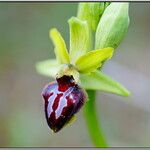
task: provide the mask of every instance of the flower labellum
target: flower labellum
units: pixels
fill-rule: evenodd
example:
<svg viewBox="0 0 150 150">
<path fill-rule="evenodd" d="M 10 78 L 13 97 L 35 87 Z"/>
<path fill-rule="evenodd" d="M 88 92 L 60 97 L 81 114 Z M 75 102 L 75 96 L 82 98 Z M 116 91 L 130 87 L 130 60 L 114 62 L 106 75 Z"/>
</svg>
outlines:
<svg viewBox="0 0 150 150">
<path fill-rule="evenodd" d="M 84 89 L 83 89 L 77 84 L 76 84 L 74 79 L 73 76 L 69 76 L 65 75 L 59 78 L 56 78 L 56 81 L 49 84 L 43 89 L 42 94 L 43 97 L 45 101 L 45 114 L 47 122 L 50 128 L 55 132 L 57 132 L 67 124 L 77 112 L 78 112 L 85 102 L 87 98 L 87 95 Z"/>
</svg>

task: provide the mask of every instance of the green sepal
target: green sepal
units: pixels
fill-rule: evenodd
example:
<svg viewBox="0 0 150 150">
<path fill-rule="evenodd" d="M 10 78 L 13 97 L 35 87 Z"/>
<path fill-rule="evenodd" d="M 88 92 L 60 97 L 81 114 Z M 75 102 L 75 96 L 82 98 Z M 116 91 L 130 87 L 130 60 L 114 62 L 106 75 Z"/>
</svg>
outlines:
<svg viewBox="0 0 150 150">
<path fill-rule="evenodd" d="M 88 21 L 83 21 L 75 17 L 72 17 L 72 18 L 68 20 L 69 25 L 70 29 L 70 53 L 69 51 L 70 55 L 70 60 L 73 65 L 74 63 L 78 57 L 79 57 L 84 54 L 85 54 L 88 49 L 90 44 L 89 37 L 90 36 L 89 29 L 87 22 Z"/>
<path fill-rule="evenodd" d="M 84 73 L 86 73 L 94 71 L 98 68 L 100 67 L 102 62 L 111 58 L 113 53 L 113 48 L 108 47 L 108 48 L 101 49 L 99 50 L 95 50 L 87 52 L 86 54 L 78 58 L 76 62 L 75 61 L 75 65 L 79 72 Z"/>
<path fill-rule="evenodd" d="M 65 42 L 61 35 L 57 30 L 58 29 L 54 28 L 50 30 L 49 35 L 52 40 L 55 47 L 54 49 L 55 53 L 58 63 L 62 64 L 66 64 L 70 62 L 69 57 L 69 56 L 66 46 Z"/>
<path fill-rule="evenodd" d="M 118 46 L 121 42 L 127 31 L 129 24 L 129 13 L 128 15 L 129 4 L 127 3 L 118 3 L 112 2 L 105 10 L 97 27 L 95 39 L 95 48 L 97 49 L 101 48 L 110 47 L 117 48 Z"/>
<path fill-rule="evenodd" d="M 130 94 L 130 92 L 124 87 L 119 83 L 115 81 L 108 76 L 97 70 L 98 71 L 93 72 L 89 74 L 81 74 L 80 79 L 81 79 L 81 83 L 82 87 L 83 87 L 87 90 L 97 90 L 111 93 L 123 96 L 129 96 Z"/>
<path fill-rule="evenodd" d="M 46 76 L 55 78 L 57 73 L 58 73 L 60 65 L 59 64 L 56 59 L 50 59 L 48 60 L 47 60 L 36 63 L 36 69 L 39 74 L 44 75 Z"/>
</svg>

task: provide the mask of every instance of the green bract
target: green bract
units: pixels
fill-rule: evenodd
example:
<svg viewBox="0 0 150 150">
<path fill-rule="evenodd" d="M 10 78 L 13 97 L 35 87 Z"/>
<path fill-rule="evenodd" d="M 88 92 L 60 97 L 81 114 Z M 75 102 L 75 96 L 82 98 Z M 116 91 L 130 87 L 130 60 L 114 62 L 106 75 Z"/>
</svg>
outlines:
<svg viewBox="0 0 150 150">
<path fill-rule="evenodd" d="M 124 36 L 127 31 L 129 24 L 129 17 L 128 12 L 129 4 L 127 3 L 111 3 L 105 10 L 102 16 L 100 21 L 99 22 L 96 32 L 96 36 L 95 47 L 97 49 L 104 48 L 109 46 L 110 47 L 117 48 L 120 43 L 122 40 Z"/>
<path fill-rule="evenodd" d="M 114 50 L 119 44 L 127 30 L 129 22 L 128 11 L 128 3 L 107 3 L 109 2 L 101 3 L 96 2 L 94 3 L 81 3 L 79 7 L 78 17 L 71 17 L 68 22 L 70 29 L 70 47 L 68 52 L 65 42 L 62 37 L 60 33 L 54 28 L 50 30 L 50 36 L 54 44 L 54 51 L 57 59 L 48 60 L 36 63 L 36 69 L 40 74 L 56 78 L 56 75 L 60 76 L 65 74 L 69 75 L 73 75 L 76 82 L 80 81 L 81 86 L 88 90 L 98 90 L 112 93 L 124 96 L 128 96 L 129 92 L 120 84 L 104 74 L 98 70 L 101 66 L 103 62 L 111 58 L 113 54 Z M 95 44 L 96 46 L 96 50 L 91 50 L 92 40 L 91 30 L 96 30 L 96 40 Z"/>
<path fill-rule="evenodd" d="M 87 20 L 88 23 L 91 29 L 95 31 L 97 27 L 100 17 L 101 16 L 103 12 L 105 7 L 105 3 L 104 2 L 98 3 L 100 2 L 92 2 L 94 3 L 89 2 L 83 3 L 82 2 L 79 4 L 77 17 L 82 20 Z"/>
</svg>

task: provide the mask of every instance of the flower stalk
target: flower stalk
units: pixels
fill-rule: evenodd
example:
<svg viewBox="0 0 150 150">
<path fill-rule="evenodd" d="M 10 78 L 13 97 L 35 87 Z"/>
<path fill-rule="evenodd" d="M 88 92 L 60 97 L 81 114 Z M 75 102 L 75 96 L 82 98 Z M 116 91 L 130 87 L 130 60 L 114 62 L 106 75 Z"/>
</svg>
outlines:
<svg viewBox="0 0 150 150">
<path fill-rule="evenodd" d="M 85 118 L 87 126 L 89 133 L 90 136 L 93 143 L 96 147 L 108 147 L 101 125 L 99 118 L 97 115 L 96 106 L 96 91 L 88 90 L 87 91 L 89 99 L 89 101 L 85 104 L 84 113 Z"/>
</svg>

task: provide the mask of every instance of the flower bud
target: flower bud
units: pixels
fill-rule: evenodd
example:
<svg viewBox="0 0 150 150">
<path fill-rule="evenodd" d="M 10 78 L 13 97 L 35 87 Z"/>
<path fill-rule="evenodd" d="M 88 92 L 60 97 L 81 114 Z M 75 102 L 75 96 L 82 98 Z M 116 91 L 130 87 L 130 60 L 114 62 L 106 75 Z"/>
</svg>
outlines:
<svg viewBox="0 0 150 150">
<path fill-rule="evenodd" d="M 84 89 L 83 89 L 76 84 L 74 79 L 73 76 L 68 76 L 64 75 L 63 77 L 55 79 L 58 81 L 48 84 L 43 90 L 42 95 L 44 99 L 45 103 L 45 114 L 47 122 L 50 128 L 55 132 L 57 132 L 67 124 L 77 112 L 78 112 L 85 102 L 87 98 L 87 95 Z"/>
<path fill-rule="evenodd" d="M 98 24 L 100 18 L 103 12 L 105 7 L 105 3 L 103 2 L 92 2 L 94 3 L 89 2 L 88 4 L 88 2 L 84 3 L 82 1 L 79 5 L 78 11 L 78 15 L 77 15 L 79 19 L 84 20 L 86 20 L 88 23 L 90 28 L 95 31 Z"/>
<path fill-rule="evenodd" d="M 129 4 L 127 3 L 111 3 L 105 10 L 98 25 L 96 32 L 96 37 L 95 48 L 98 49 L 104 48 L 106 47 L 110 47 L 117 48 L 120 43 L 122 40 L 124 36 L 127 31 L 129 24 L 129 17 L 128 12 Z"/>
</svg>

